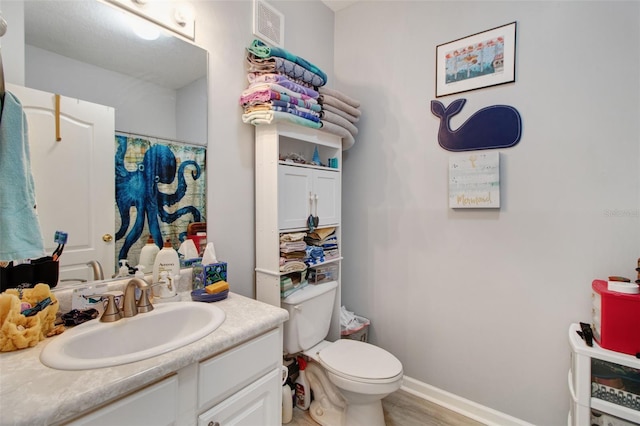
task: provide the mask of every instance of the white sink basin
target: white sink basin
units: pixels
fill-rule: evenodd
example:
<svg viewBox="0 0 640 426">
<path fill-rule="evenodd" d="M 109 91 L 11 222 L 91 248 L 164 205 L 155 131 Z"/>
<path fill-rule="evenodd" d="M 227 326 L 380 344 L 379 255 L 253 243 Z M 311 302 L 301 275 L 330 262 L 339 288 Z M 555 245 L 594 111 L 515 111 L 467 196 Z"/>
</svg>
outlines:
<svg viewBox="0 0 640 426">
<path fill-rule="evenodd" d="M 213 304 L 198 302 L 175 302 L 155 305 L 153 311 L 110 323 L 103 323 L 96 319 L 75 327 L 52 339 L 44 348 L 40 357 L 42 363 L 52 368 L 67 370 L 80 370 L 114 366 L 146 359 L 179 348 L 195 341 L 209 334 L 219 327 L 226 318 L 224 311 Z"/>
</svg>

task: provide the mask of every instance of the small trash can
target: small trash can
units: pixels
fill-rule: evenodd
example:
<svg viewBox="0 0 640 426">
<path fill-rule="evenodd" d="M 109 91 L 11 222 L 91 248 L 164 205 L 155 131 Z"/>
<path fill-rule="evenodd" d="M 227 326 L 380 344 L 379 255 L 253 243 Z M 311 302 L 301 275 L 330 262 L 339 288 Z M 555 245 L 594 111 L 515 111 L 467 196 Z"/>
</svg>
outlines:
<svg viewBox="0 0 640 426">
<path fill-rule="evenodd" d="M 352 312 L 347 311 L 343 305 L 341 311 L 341 339 L 347 339 L 356 340 L 364 342 L 368 342 L 368 330 L 370 323 L 369 319 L 356 315 Z"/>
</svg>

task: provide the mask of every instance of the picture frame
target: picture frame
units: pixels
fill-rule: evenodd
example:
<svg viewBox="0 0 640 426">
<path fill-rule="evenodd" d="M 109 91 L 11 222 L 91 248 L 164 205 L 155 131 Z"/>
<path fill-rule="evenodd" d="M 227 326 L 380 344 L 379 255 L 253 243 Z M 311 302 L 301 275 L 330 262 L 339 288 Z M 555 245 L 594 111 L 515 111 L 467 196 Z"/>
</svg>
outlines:
<svg viewBox="0 0 640 426">
<path fill-rule="evenodd" d="M 483 88 L 515 82 L 515 71 L 516 39 L 517 21 L 436 46 L 436 98 Z"/>
</svg>

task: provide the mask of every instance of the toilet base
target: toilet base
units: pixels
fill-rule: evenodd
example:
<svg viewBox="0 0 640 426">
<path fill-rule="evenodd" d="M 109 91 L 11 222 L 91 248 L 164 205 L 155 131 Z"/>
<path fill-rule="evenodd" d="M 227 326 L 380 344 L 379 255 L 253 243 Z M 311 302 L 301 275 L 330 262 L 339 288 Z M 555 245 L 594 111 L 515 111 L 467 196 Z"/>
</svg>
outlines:
<svg viewBox="0 0 640 426">
<path fill-rule="evenodd" d="M 348 426 L 385 426 L 384 415 L 381 400 L 379 400 L 366 404 L 347 404 L 346 411 L 344 414 L 344 421 L 341 425 Z"/>
<path fill-rule="evenodd" d="M 309 412 L 310 415 L 314 421 L 322 426 L 333 426 L 345 424 L 341 422 L 344 414 L 343 410 L 329 404 L 323 404 L 323 401 L 313 400 L 310 405 Z"/>
<path fill-rule="evenodd" d="M 313 420 L 322 426 L 385 426 L 384 415 L 381 401 L 365 404 L 358 404 L 348 405 L 345 411 L 329 405 L 323 405 L 321 401 L 313 400 L 309 409 L 309 413 Z"/>
</svg>

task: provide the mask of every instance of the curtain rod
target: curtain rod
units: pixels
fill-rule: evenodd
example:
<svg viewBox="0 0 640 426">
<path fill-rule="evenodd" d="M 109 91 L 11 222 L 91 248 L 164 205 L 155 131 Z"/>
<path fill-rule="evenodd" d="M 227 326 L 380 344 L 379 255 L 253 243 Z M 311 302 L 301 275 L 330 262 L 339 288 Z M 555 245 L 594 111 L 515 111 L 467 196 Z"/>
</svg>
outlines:
<svg viewBox="0 0 640 426">
<path fill-rule="evenodd" d="M 149 135 L 133 132 L 117 130 L 116 128 L 115 132 L 117 133 L 140 137 L 145 138 L 152 138 L 168 142 L 197 147 L 204 148 L 208 147 L 205 145 L 200 145 L 193 142 L 189 142 L 163 137 L 153 135 Z"/>
</svg>

